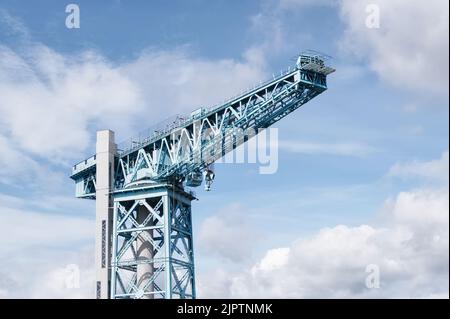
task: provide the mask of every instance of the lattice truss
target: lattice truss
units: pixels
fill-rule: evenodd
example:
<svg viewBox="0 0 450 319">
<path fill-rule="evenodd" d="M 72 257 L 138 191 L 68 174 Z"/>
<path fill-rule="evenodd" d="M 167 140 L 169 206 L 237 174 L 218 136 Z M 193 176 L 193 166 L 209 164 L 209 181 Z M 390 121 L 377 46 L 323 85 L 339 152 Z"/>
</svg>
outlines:
<svg viewBox="0 0 450 319">
<path fill-rule="evenodd" d="M 119 146 L 108 160 L 113 178 L 108 183 L 109 200 L 114 201 L 112 229 L 106 226 L 111 222 L 102 221 L 102 247 L 112 248 L 102 250 L 101 267 L 111 261 L 107 275 L 102 272 L 100 280 L 110 289 L 109 298 L 195 298 L 195 281 L 191 211 L 191 201 L 194 195 L 184 191 L 184 186 L 193 187 L 200 186 L 203 180 L 207 191 L 214 176 L 210 165 L 258 133 L 260 129 L 267 128 L 327 89 L 326 77 L 335 70 L 325 65 L 323 56 L 315 53 L 306 53 L 299 56 L 295 68 L 281 74 L 277 77 L 212 109 L 200 108 L 186 117 L 180 117 L 161 128 L 153 128 L 140 137 L 131 139 L 127 145 Z M 96 175 L 100 177 L 97 185 L 102 185 L 108 166 L 102 161 L 101 169 L 97 175 L 97 159 L 95 154 L 73 166 L 71 178 L 76 182 L 76 196 L 80 198 L 96 199 L 97 194 L 105 195 L 97 186 Z M 109 208 L 102 200 L 96 213 L 103 216 Z"/>
<path fill-rule="evenodd" d="M 282 118 L 295 110 L 319 94 L 326 90 L 326 74 L 320 73 L 305 69 L 294 69 L 251 91 L 236 98 L 230 100 L 219 107 L 208 110 L 201 108 L 201 112 L 180 120 L 175 127 L 156 135 L 134 141 L 131 146 L 117 152 L 116 156 L 114 180 L 114 189 L 119 190 L 142 179 L 148 179 L 159 182 L 169 180 L 180 182 L 191 174 L 198 175 L 212 163 L 252 137 L 261 129 L 267 128 Z M 74 166 L 72 178 L 77 182 L 76 197 L 95 199 L 95 181 L 96 169 L 94 156 Z"/>
<path fill-rule="evenodd" d="M 116 170 L 115 180 L 117 189 L 144 178 L 159 180 L 171 177 L 179 178 L 180 181 L 190 173 L 200 171 L 256 134 L 258 129 L 266 128 L 290 113 L 326 89 L 326 77 L 321 74 L 297 70 L 286 75 L 273 82 L 254 91 L 248 95 L 230 102 L 219 108 L 202 114 L 198 120 L 193 119 L 164 137 L 151 141 L 141 142 L 133 149 L 121 154 Z"/>
<path fill-rule="evenodd" d="M 129 200 L 115 200 L 114 205 L 111 288 L 111 298 L 195 298 L 194 261 L 192 233 L 191 207 L 189 199 L 167 187 L 164 192 L 157 195 L 149 193 L 140 197 Z"/>
</svg>

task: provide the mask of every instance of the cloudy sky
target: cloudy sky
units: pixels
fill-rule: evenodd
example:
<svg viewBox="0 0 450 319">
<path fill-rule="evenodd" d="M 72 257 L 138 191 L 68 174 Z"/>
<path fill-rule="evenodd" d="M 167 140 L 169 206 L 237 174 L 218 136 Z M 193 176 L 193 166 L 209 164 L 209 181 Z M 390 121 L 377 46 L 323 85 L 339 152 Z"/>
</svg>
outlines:
<svg viewBox="0 0 450 319">
<path fill-rule="evenodd" d="M 303 49 L 315 49 L 334 56 L 330 63 L 338 70 L 329 77 L 329 90 L 277 124 L 279 139 L 278 171 L 273 175 L 260 175 L 257 164 L 216 165 L 216 180 L 210 193 L 198 190 L 199 201 L 193 203 L 198 297 L 354 298 L 405 297 L 410 298 L 449 297 L 449 161 L 448 144 L 449 26 L 448 1 L 386 0 L 356 1 L 352 0 L 176 1 L 77 1 L 82 16 L 79 30 L 65 27 L 65 2 L 47 0 L 35 7 L 24 1 L 0 0 L 0 224 L 0 298 L 93 298 L 94 202 L 74 199 L 74 186 L 69 177 L 71 166 L 94 152 L 95 130 L 114 129 L 118 142 L 174 114 L 183 114 L 202 106 L 214 105 L 293 64 L 295 56 Z M 379 10 L 379 28 L 367 28 L 368 4 L 375 4 Z M 81 270 L 79 288 L 67 286 L 67 277 L 74 265 Z M 374 266 L 379 272 L 379 288 L 370 288 L 365 283 Z"/>
</svg>

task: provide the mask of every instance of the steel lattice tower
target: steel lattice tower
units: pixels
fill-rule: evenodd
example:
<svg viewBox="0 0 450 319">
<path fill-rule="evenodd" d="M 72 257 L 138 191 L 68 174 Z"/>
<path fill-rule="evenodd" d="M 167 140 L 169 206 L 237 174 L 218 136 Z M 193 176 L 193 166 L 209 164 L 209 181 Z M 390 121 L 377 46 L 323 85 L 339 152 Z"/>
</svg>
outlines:
<svg viewBox="0 0 450 319">
<path fill-rule="evenodd" d="M 220 105 L 209 109 L 201 108 L 184 117 L 176 116 L 117 146 L 114 140 L 114 133 L 108 130 L 97 132 L 96 154 L 74 166 L 71 177 L 76 183 L 76 197 L 96 200 L 96 298 L 196 298 L 191 204 L 195 198 L 195 194 L 187 188 L 204 184 L 208 191 L 215 176 L 211 166 L 217 160 L 243 143 L 263 129 L 267 128 L 327 89 L 326 77 L 335 70 L 325 64 L 326 56 L 311 51 L 299 54 L 296 65 L 267 82 Z"/>
</svg>

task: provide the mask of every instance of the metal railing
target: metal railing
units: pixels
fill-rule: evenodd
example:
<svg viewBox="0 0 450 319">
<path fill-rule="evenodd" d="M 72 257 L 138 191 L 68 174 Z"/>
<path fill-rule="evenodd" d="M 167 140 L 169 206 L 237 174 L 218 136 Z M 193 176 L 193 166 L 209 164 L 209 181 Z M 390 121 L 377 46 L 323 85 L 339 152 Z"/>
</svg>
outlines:
<svg viewBox="0 0 450 319">
<path fill-rule="evenodd" d="M 119 155 L 130 152 L 141 147 L 141 146 L 150 142 L 158 139 L 168 134 L 172 130 L 183 125 L 186 121 L 186 116 L 174 115 L 156 124 L 149 128 L 138 133 L 138 135 L 129 138 L 119 143 L 117 149 Z"/>
<path fill-rule="evenodd" d="M 188 125 L 194 120 L 191 115 L 182 115 L 178 114 L 168 118 L 141 132 L 139 134 L 119 143 L 118 146 L 118 152 L 119 156 L 140 149 L 144 145 L 155 141 L 167 135 L 174 129 Z M 275 81 L 277 81 L 296 70 L 296 68 L 288 67 L 290 68 L 280 71 L 279 75 L 275 76 L 271 79 L 254 86 L 237 94 L 232 97 L 225 100 L 221 103 L 208 108 L 204 114 L 211 113 L 233 102 L 246 96 L 247 95 L 268 85 Z"/>
<path fill-rule="evenodd" d="M 80 172 L 93 165 L 95 165 L 96 161 L 96 155 L 94 155 L 76 164 L 72 167 L 72 175 L 74 175 L 79 172 Z"/>
<path fill-rule="evenodd" d="M 177 114 L 166 119 L 154 125 L 149 128 L 138 133 L 138 134 L 118 143 L 117 151 L 119 156 L 132 152 L 141 148 L 143 145 L 151 143 L 169 134 L 174 129 L 188 125 L 194 120 L 191 115 L 185 115 Z M 221 103 L 212 106 L 205 109 L 205 114 L 211 113 L 222 108 L 227 105 L 231 104 L 236 101 L 275 82 L 299 69 L 295 66 L 283 70 L 282 69 L 278 75 L 273 74 L 272 79 L 263 82 L 263 81 L 225 100 Z M 95 155 L 75 165 L 72 170 L 73 174 L 86 168 L 91 165 L 84 163 L 94 158 L 95 162 Z"/>
</svg>

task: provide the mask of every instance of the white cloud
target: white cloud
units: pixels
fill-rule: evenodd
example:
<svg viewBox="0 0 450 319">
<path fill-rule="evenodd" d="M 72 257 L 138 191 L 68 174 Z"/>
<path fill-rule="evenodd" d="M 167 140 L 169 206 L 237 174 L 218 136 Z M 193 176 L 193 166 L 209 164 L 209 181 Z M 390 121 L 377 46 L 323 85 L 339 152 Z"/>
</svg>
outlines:
<svg viewBox="0 0 450 319">
<path fill-rule="evenodd" d="M 11 251 L 16 251 L 20 249 L 36 247 L 43 245 L 58 247 L 83 242 L 94 238 L 94 225 L 91 219 L 69 216 L 65 216 L 61 214 L 42 213 L 28 210 L 20 204 L 19 208 L 11 207 L 6 206 L 5 199 L 2 194 L 2 209 L 0 213 L 0 224 L 9 231 L 0 233 L 0 241 L 4 244 L 0 248 L 0 253 L 8 253 Z"/>
<path fill-rule="evenodd" d="M 245 217 L 242 216 L 242 207 L 236 203 L 222 209 L 214 215 L 209 217 L 204 220 L 200 227 L 199 233 L 196 239 L 199 245 L 199 250 L 206 255 L 219 257 L 224 260 L 228 260 L 234 262 L 239 262 L 246 261 L 252 254 L 253 243 L 259 236 L 249 226 L 245 221 Z"/>
<path fill-rule="evenodd" d="M 272 271 L 278 269 L 287 263 L 289 260 L 290 248 L 275 248 L 277 249 L 272 249 L 267 252 L 263 259 L 260 260 L 251 270 L 252 273 L 255 273 L 259 271 Z"/>
<path fill-rule="evenodd" d="M 306 154 L 313 155 L 319 154 L 320 155 L 333 155 L 350 156 L 363 157 L 371 154 L 377 151 L 375 148 L 363 144 L 350 142 L 346 143 L 314 143 L 310 142 L 290 141 L 279 141 L 279 148 L 289 152 Z"/>
<path fill-rule="evenodd" d="M 94 258 L 93 250 L 94 232 L 94 221 L 90 218 L 83 218 L 58 214 L 44 213 L 28 209 L 29 203 L 18 197 L 0 194 L 0 202 L 2 206 L 0 213 L 0 223 L 7 231 L 1 232 L 0 237 L 0 256 L 2 260 L 0 267 L 0 298 L 92 298 L 94 290 L 94 270 L 93 266 Z M 72 275 L 79 276 L 79 280 L 74 279 Z"/>
<path fill-rule="evenodd" d="M 416 92 L 435 93 L 444 94 L 448 93 L 449 63 L 449 31 L 448 27 L 449 15 L 449 1 L 431 0 L 425 6 L 421 1 L 399 0 L 365 0 L 361 1 L 347 0 L 277 0 L 265 2 L 262 12 L 254 16 L 253 23 L 259 32 L 264 35 L 268 47 L 272 46 L 274 50 L 287 52 L 295 49 L 288 38 L 298 37 L 294 44 L 313 42 L 305 32 L 300 38 L 297 33 L 288 34 L 292 28 L 286 26 L 283 22 L 294 12 L 299 12 L 308 8 L 314 8 L 327 7 L 331 9 L 337 8 L 341 19 L 344 24 L 344 29 L 341 37 L 337 42 L 347 61 L 343 66 L 343 75 L 339 67 L 335 76 L 339 79 L 347 79 L 359 76 L 362 70 L 358 70 L 358 60 L 362 61 L 384 81 L 395 87 L 409 89 Z M 365 12 L 368 4 L 377 5 L 380 9 L 380 28 L 368 28 L 365 23 L 370 12 Z"/>
<path fill-rule="evenodd" d="M 259 49 L 249 49 L 240 61 L 230 59 L 212 60 L 193 57 L 185 50 L 162 51 L 146 50 L 137 59 L 116 65 L 110 62 L 98 53 L 86 52 L 72 56 L 59 53 L 42 44 L 28 44 L 24 52 L 0 45 L 0 132 L 16 145 L 16 149 L 35 154 L 54 161 L 59 159 L 66 160 L 81 156 L 81 152 L 87 148 L 93 140 L 92 128 L 111 128 L 125 135 L 136 131 L 136 127 L 149 127 L 158 121 L 178 113 L 186 113 L 198 107 L 210 106 L 260 81 L 264 74 L 264 63 Z"/>
<path fill-rule="evenodd" d="M 37 44 L 28 46 L 26 52 L 18 52 L 5 47 L 0 47 L 0 108 L 0 124 L 4 131 L 20 149 L 51 159 L 68 159 L 84 150 L 92 139 L 88 126 L 95 121 L 101 125 L 118 125 L 119 121 L 113 118 L 122 119 L 126 124 L 141 106 L 137 88 L 113 66 L 97 54 L 90 52 L 77 56 L 65 56 L 45 46 Z"/>
<path fill-rule="evenodd" d="M 50 200 L 52 201 L 59 196 L 54 193 L 61 191 L 67 184 L 67 172 L 62 172 L 56 169 L 47 163 L 38 160 L 27 152 L 21 149 L 10 139 L 5 137 L 0 134 L 0 148 L 2 151 L 0 158 L 0 183 L 8 187 L 10 191 L 25 190 L 29 191 L 27 200 L 38 197 L 42 199 L 42 194 L 54 192 Z"/>
<path fill-rule="evenodd" d="M 0 159 L 0 183 L 5 184 L 12 184 L 16 179 L 17 181 L 17 176 L 22 176 L 25 178 L 30 173 L 35 173 L 38 167 L 38 163 L 18 150 L 16 148 L 9 140 L 0 134 L 0 149 L 3 150 Z"/>
<path fill-rule="evenodd" d="M 94 261 L 93 254 L 93 245 L 89 245 L 79 248 L 69 248 L 57 250 L 44 247 L 40 247 L 22 254 L 16 254 L 8 256 L 4 261 L 0 267 L 0 298 L 86 298 L 94 298 L 95 274 L 93 265 Z"/>
<path fill-rule="evenodd" d="M 429 1 L 425 4 L 420 1 L 398 0 L 368 0 L 364 1 L 340 0 L 341 16 L 346 28 L 341 46 L 345 51 L 349 51 L 367 60 L 373 70 L 385 81 L 397 87 L 430 92 L 448 93 L 448 84 L 449 31 L 448 27 L 449 15 L 449 1 L 433 0 Z M 367 17 L 366 8 L 368 4 L 378 5 L 380 9 L 380 28 L 367 28 L 365 22 Z"/>
<path fill-rule="evenodd" d="M 394 224 L 387 228 L 378 228 L 367 225 L 356 227 L 339 226 L 323 229 L 316 235 L 311 238 L 298 240 L 289 247 L 269 250 L 264 257 L 251 268 L 244 272 L 220 274 L 224 270 L 214 271 L 211 275 L 224 285 L 219 289 L 219 284 L 215 282 L 214 293 L 207 283 L 214 280 L 209 277 L 203 280 L 200 286 L 200 296 L 209 297 L 210 293 L 215 297 L 248 298 L 314 298 L 394 297 L 421 298 L 434 294 L 448 296 L 448 193 L 429 194 L 410 192 L 400 194 L 389 211 Z M 366 266 L 371 264 L 379 265 L 380 271 L 381 287 L 377 289 L 369 289 L 365 286 Z M 421 227 L 425 216 L 434 216 L 428 220 L 426 233 Z M 410 213 L 417 216 L 417 212 L 421 213 L 420 218 L 411 217 Z"/>
<path fill-rule="evenodd" d="M 389 169 L 388 176 L 395 177 L 407 178 L 416 177 L 424 178 L 442 182 L 448 181 L 449 175 L 449 152 L 445 151 L 442 155 L 440 159 L 430 161 L 426 162 L 416 160 L 408 163 L 398 163 L 394 165 Z"/>
<path fill-rule="evenodd" d="M 379 224 L 353 227 L 342 225 L 322 229 L 313 236 L 296 240 L 287 247 L 275 248 L 267 251 L 263 257 L 251 267 L 239 271 L 227 270 L 220 268 L 208 273 L 199 274 L 199 296 L 218 298 L 287 298 L 359 298 L 449 298 L 449 194 L 448 185 L 431 188 L 423 188 L 399 193 L 395 198 L 386 200 L 379 217 Z M 365 284 L 368 274 L 365 269 L 369 265 L 377 265 L 380 271 L 380 288 L 368 289 Z M 447 167 L 439 166 L 440 174 L 431 174 L 438 177 L 448 171 L 448 160 Z M 435 162 L 423 163 L 424 167 Z"/>
<path fill-rule="evenodd" d="M 263 57 L 258 49 L 250 49 L 245 52 L 241 61 L 230 59 L 214 60 L 194 57 L 185 49 L 181 48 L 170 51 L 162 51 L 146 50 L 135 60 L 121 65 L 121 73 L 130 78 L 140 88 L 148 107 L 146 111 L 152 118 L 164 118 L 179 112 L 186 113 L 200 107 L 209 107 L 221 102 L 226 99 L 255 84 L 265 77 Z"/>
<path fill-rule="evenodd" d="M 412 228 L 416 231 L 422 229 L 429 232 L 430 235 L 433 235 L 433 230 L 438 228 L 448 232 L 449 214 L 445 209 L 449 204 L 449 199 L 448 188 L 441 188 L 437 189 L 421 189 L 410 192 L 402 192 L 398 194 L 395 200 L 388 200 L 386 203 L 386 208 L 391 221 Z"/>
</svg>

